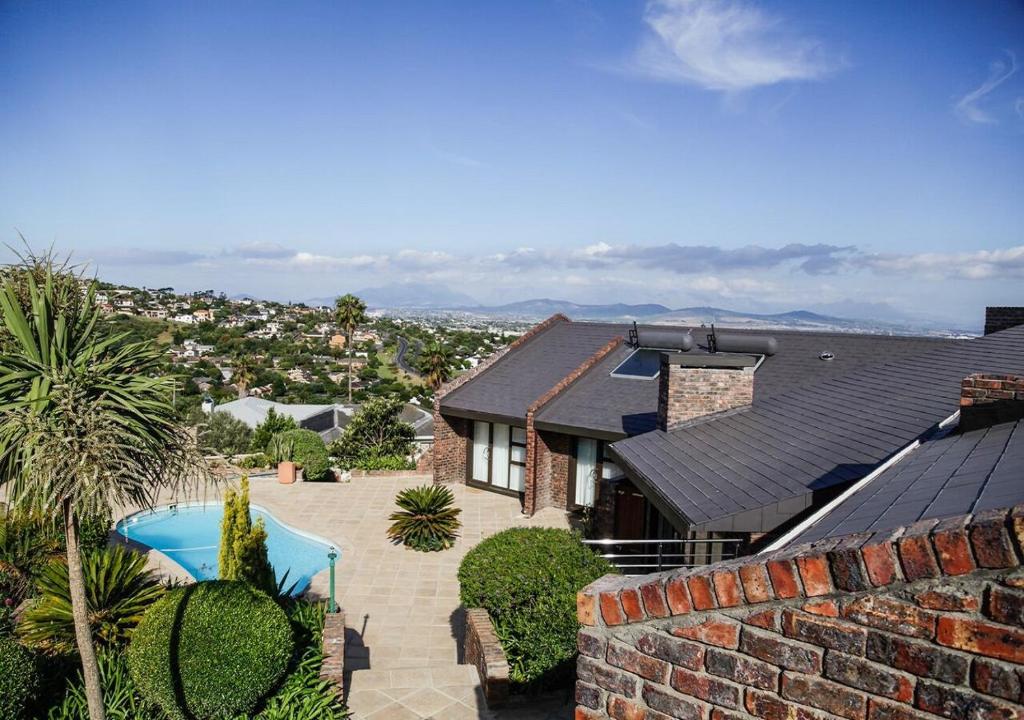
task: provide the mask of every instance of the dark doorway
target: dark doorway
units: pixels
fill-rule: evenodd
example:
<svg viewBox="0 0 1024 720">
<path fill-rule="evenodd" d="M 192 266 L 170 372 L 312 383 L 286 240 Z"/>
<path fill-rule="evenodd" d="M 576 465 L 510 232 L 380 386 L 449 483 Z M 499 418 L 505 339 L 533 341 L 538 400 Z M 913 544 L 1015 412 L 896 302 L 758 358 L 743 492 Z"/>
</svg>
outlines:
<svg viewBox="0 0 1024 720">
<path fill-rule="evenodd" d="M 618 483 L 615 488 L 616 499 L 615 508 L 615 531 L 614 536 L 618 539 L 645 539 L 645 519 L 647 507 L 646 498 L 630 482 L 624 481 Z"/>
</svg>

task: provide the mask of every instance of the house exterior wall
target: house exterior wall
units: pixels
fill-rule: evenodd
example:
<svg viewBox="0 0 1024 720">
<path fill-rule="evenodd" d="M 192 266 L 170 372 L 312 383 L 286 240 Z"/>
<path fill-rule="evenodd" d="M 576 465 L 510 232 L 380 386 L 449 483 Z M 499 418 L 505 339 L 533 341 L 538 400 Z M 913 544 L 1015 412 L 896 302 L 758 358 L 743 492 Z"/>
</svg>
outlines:
<svg viewBox="0 0 1024 720">
<path fill-rule="evenodd" d="M 1014 509 L 921 523 L 886 534 L 852 536 L 699 568 L 631 578 L 609 576 L 583 590 L 578 597 L 579 645 L 576 720 L 627 719 L 774 720 L 784 718 L 811 720 L 907 720 L 1023 718 L 1024 644 L 1024 505 Z"/>
<path fill-rule="evenodd" d="M 1024 376 L 997 374 L 976 373 L 964 378 L 961 383 L 960 413 L 959 426 L 964 432 L 998 423 L 1018 420 L 1024 417 Z"/>
<path fill-rule="evenodd" d="M 1011 307 L 1003 306 L 1001 307 L 987 307 L 986 310 L 984 333 L 986 335 L 1020 325 L 1024 324 L 1024 307 Z"/>
<path fill-rule="evenodd" d="M 671 363 L 667 356 L 662 356 L 659 383 L 658 427 L 663 430 L 670 430 L 688 421 L 699 417 L 748 405 L 753 401 L 754 373 L 748 369 L 733 369 L 680 367 Z"/>
<path fill-rule="evenodd" d="M 536 437 L 536 451 L 534 455 L 535 468 L 534 479 L 536 491 L 536 502 L 534 511 L 547 507 L 567 508 L 573 502 L 568 496 L 569 473 L 572 456 L 572 438 L 566 434 L 533 430 Z M 526 476 L 530 476 L 530 469 L 528 465 Z"/>
<path fill-rule="evenodd" d="M 498 361 L 507 353 L 557 322 L 569 322 L 568 318 L 561 314 L 556 314 L 539 324 L 504 348 L 498 350 L 472 369 L 448 382 L 437 391 L 434 404 L 435 443 L 434 458 L 434 480 L 439 483 L 466 482 L 466 461 L 471 423 L 464 419 L 446 415 L 441 412 L 441 402 L 446 395 L 474 378 Z M 454 459 L 461 452 L 461 470 Z"/>
<path fill-rule="evenodd" d="M 444 415 L 436 411 L 434 422 L 435 438 L 431 458 L 435 483 L 465 483 L 467 476 L 467 467 L 469 450 L 472 440 L 472 421 L 457 417 Z"/>
</svg>

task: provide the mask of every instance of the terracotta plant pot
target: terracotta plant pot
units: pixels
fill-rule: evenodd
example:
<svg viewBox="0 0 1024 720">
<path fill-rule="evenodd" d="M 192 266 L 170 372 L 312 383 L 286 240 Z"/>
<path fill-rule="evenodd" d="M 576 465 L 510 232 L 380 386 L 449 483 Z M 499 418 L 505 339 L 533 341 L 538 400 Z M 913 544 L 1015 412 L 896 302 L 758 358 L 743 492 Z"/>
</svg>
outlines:
<svg viewBox="0 0 1024 720">
<path fill-rule="evenodd" d="M 290 461 L 281 461 L 277 468 L 278 481 L 282 484 L 293 484 L 296 480 L 296 466 L 294 462 Z"/>
</svg>

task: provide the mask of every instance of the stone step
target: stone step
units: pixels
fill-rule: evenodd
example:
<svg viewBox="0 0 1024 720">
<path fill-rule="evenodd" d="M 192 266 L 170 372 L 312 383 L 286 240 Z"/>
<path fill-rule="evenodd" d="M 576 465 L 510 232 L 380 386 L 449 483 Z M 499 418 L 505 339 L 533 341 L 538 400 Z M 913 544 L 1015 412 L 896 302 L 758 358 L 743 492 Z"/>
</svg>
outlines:
<svg viewBox="0 0 1024 720">
<path fill-rule="evenodd" d="M 459 720 L 463 717 L 467 720 L 491 717 L 484 700 L 476 669 L 472 665 L 442 664 L 436 666 L 388 670 L 378 669 L 356 670 L 346 677 L 347 703 L 355 720 L 371 720 L 395 718 L 407 719 L 430 718 Z"/>
</svg>

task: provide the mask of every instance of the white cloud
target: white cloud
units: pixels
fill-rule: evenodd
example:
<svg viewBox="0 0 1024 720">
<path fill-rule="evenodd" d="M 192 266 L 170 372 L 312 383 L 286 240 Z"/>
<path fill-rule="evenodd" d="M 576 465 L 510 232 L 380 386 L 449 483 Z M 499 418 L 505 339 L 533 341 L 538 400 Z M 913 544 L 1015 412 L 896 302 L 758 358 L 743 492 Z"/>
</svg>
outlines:
<svg viewBox="0 0 1024 720">
<path fill-rule="evenodd" d="M 695 85 L 710 90 L 732 92 L 787 82 L 820 79 L 838 68 L 839 63 L 829 57 L 821 43 L 816 40 L 796 34 L 779 18 L 771 16 L 746 2 L 713 0 L 649 0 L 643 16 L 648 30 L 629 67 L 634 71 L 659 80 Z"/>
<path fill-rule="evenodd" d="M 912 275 L 939 278 L 957 278 L 969 280 L 1024 278 L 1024 245 L 1003 249 L 953 253 L 887 254 L 864 255 L 856 260 L 856 264 L 880 274 Z"/>
<path fill-rule="evenodd" d="M 1015 74 L 1018 68 L 1015 54 L 1006 49 L 1006 59 L 998 59 L 990 63 L 988 76 L 984 82 L 976 88 L 962 97 L 954 106 L 954 110 L 959 117 L 968 122 L 978 124 L 993 124 L 997 122 L 996 118 L 989 112 L 979 106 L 984 100 L 991 93 L 1009 78 Z"/>
</svg>

